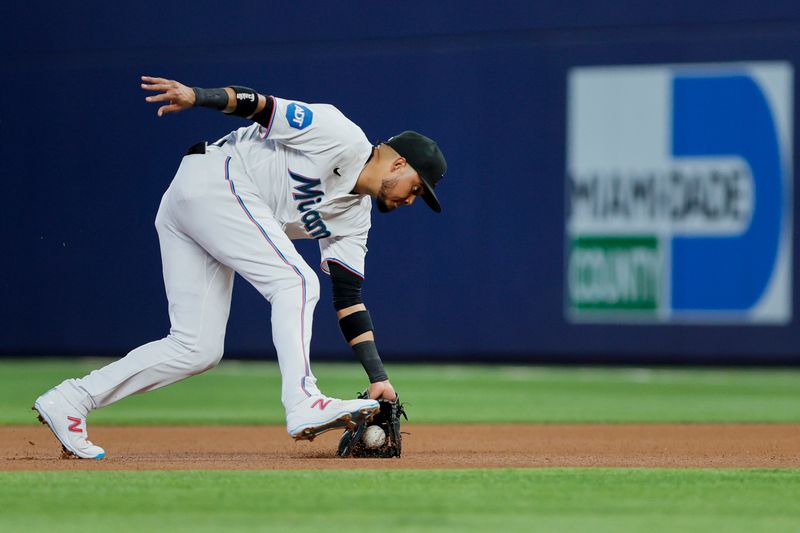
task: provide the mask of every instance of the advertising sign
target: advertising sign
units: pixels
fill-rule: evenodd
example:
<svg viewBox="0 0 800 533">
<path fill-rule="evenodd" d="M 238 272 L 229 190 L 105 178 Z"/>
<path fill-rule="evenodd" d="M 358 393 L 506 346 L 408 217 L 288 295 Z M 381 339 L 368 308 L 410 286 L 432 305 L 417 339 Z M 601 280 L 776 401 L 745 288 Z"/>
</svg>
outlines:
<svg viewBox="0 0 800 533">
<path fill-rule="evenodd" d="M 792 222 L 792 134 L 793 70 L 788 62 L 574 68 L 569 74 L 566 197 L 566 316 L 577 322 L 786 324 L 791 318 Z"/>
</svg>

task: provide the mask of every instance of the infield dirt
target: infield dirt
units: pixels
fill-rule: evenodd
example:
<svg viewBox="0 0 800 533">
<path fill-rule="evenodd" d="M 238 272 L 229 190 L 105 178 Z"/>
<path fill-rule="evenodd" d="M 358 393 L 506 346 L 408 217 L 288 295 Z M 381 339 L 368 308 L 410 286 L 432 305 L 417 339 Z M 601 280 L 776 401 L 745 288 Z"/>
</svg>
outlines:
<svg viewBox="0 0 800 533">
<path fill-rule="evenodd" d="M 402 459 L 342 459 L 333 457 L 340 433 L 331 431 L 310 442 L 293 442 L 282 427 L 269 426 L 152 427 L 134 426 L 120 427 L 96 426 L 91 428 L 91 439 L 106 449 L 108 457 L 101 461 L 60 459 L 60 446 L 45 426 L 0 426 L 0 470 L 81 470 L 300 469 L 402 468 L 406 469 L 512 467 L 741 467 L 800 468 L 800 424 L 586 424 L 418 425 L 406 424 Z"/>
</svg>

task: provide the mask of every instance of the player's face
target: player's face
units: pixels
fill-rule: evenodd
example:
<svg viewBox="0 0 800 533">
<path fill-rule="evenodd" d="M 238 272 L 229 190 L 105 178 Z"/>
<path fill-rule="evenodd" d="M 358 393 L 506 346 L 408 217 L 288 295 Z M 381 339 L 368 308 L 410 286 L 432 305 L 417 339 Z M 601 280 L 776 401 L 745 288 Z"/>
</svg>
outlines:
<svg viewBox="0 0 800 533">
<path fill-rule="evenodd" d="M 406 205 L 412 205 L 418 196 L 424 193 L 424 187 L 417 173 L 409 166 L 407 166 L 392 172 L 384 178 L 379 192 L 376 199 L 379 211 L 385 213 Z"/>
</svg>

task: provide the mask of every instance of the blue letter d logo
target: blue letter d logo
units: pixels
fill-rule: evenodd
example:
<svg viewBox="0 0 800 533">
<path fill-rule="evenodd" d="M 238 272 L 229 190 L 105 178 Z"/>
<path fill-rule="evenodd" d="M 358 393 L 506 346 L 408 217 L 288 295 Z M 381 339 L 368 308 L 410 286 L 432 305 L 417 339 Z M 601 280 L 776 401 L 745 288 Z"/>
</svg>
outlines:
<svg viewBox="0 0 800 533">
<path fill-rule="evenodd" d="M 784 205 L 784 194 L 780 146 L 771 110 L 762 90 L 751 77 L 743 74 L 720 75 L 684 74 L 675 76 L 673 83 L 673 110 L 672 151 L 674 157 L 740 157 L 749 164 L 754 182 L 752 219 L 748 228 L 741 235 L 713 237 L 674 237 L 672 244 L 672 307 L 674 311 L 746 311 L 755 305 L 764 292 L 772 276 L 779 248 Z"/>
</svg>

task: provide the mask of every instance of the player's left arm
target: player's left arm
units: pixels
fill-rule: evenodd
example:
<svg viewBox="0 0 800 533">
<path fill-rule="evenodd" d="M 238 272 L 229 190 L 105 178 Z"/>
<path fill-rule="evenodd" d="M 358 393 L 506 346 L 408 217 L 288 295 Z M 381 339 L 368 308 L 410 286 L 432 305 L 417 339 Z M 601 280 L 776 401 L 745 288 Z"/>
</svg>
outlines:
<svg viewBox="0 0 800 533">
<path fill-rule="evenodd" d="M 368 393 L 369 397 L 375 399 L 381 398 L 389 400 L 397 399 L 396 393 L 389 380 L 376 346 L 374 331 L 370 315 L 362 299 L 361 291 L 363 279 L 355 273 L 332 261 L 328 261 L 328 266 L 332 283 L 333 300 L 342 333 L 349 344 L 356 354 L 368 375 L 370 382 Z"/>
</svg>

